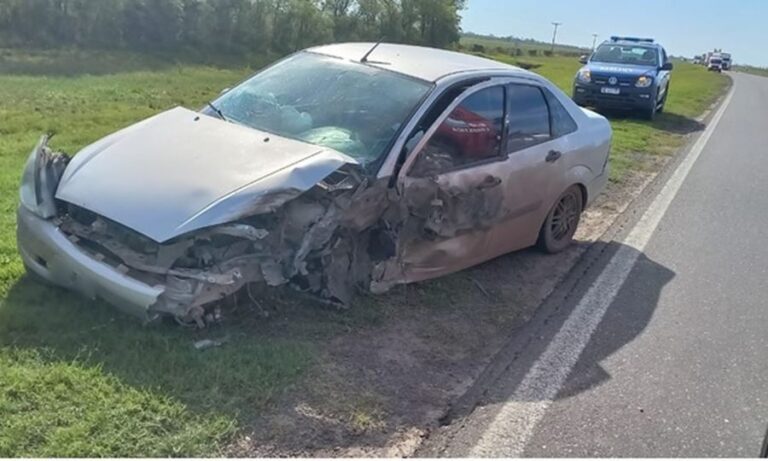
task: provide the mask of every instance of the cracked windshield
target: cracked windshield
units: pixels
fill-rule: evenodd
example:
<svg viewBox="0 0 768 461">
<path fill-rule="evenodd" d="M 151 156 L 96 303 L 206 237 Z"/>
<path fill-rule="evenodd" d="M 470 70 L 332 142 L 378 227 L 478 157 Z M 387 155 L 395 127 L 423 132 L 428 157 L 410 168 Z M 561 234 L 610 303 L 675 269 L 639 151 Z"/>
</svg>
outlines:
<svg viewBox="0 0 768 461">
<path fill-rule="evenodd" d="M 227 118 L 251 127 L 334 149 L 348 155 L 364 165 L 375 162 L 389 145 L 410 113 L 431 88 L 430 83 L 390 71 L 317 54 L 306 52 L 294 56 L 266 70 L 230 91 L 217 101 L 217 105 Z"/>
</svg>

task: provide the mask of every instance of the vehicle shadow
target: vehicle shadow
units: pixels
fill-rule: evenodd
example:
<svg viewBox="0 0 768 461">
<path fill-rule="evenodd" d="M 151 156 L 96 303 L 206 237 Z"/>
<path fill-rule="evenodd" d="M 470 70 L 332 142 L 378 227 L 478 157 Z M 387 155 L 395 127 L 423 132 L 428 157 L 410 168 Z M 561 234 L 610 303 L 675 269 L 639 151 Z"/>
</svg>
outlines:
<svg viewBox="0 0 768 461">
<path fill-rule="evenodd" d="M 498 414 L 504 404 L 515 402 L 526 403 L 550 400 L 549 396 L 540 400 L 530 397 L 539 393 L 521 391 L 520 387 L 531 368 L 535 364 L 581 299 L 607 265 L 607 262 L 582 280 L 561 299 L 559 295 L 538 313 L 539 317 L 531 322 L 528 329 L 510 341 L 486 370 L 483 377 L 460 399 L 444 421 L 446 427 L 424 446 L 420 456 L 431 456 L 448 453 L 452 456 L 466 456 L 477 441 L 482 437 L 487 426 Z M 640 252 L 629 275 L 604 315 L 555 397 L 555 401 L 571 398 L 606 384 L 613 378 L 603 365 L 605 361 L 641 336 L 652 320 L 664 287 L 676 276 L 673 271 Z M 634 252 L 638 250 L 613 242 L 607 245 L 606 254 L 614 254 L 620 250 Z M 547 383 L 532 383 L 533 388 L 540 388 Z M 552 375 L 538 370 L 545 376 Z M 567 430 L 580 431 L 575 427 Z"/>
<path fill-rule="evenodd" d="M 685 135 L 705 130 L 706 125 L 698 120 L 675 113 L 669 112 L 659 113 L 654 121 L 645 120 L 633 112 L 614 110 L 601 110 L 600 113 L 611 120 L 633 121 L 651 126 L 658 129 L 674 134 Z"/>
</svg>

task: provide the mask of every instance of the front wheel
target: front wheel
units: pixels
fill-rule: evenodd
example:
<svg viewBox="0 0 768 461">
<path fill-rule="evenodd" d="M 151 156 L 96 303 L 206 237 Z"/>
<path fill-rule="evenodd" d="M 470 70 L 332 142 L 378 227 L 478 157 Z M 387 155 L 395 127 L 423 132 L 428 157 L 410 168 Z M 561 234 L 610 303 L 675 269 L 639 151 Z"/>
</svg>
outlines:
<svg viewBox="0 0 768 461">
<path fill-rule="evenodd" d="M 666 103 L 669 90 L 669 88 L 667 88 L 657 111 L 657 113 L 661 114 L 664 111 Z"/>
<path fill-rule="evenodd" d="M 541 229 L 537 245 L 542 251 L 553 254 L 563 251 L 572 243 L 574 234 L 577 230 L 583 208 L 583 198 L 581 190 L 578 186 L 574 185 L 567 189 L 557 200 L 547 216 Z"/>
<path fill-rule="evenodd" d="M 650 108 L 647 108 L 643 110 L 643 115 L 645 119 L 650 121 L 654 121 L 656 117 L 658 109 L 657 103 L 653 103 Z"/>
</svg>

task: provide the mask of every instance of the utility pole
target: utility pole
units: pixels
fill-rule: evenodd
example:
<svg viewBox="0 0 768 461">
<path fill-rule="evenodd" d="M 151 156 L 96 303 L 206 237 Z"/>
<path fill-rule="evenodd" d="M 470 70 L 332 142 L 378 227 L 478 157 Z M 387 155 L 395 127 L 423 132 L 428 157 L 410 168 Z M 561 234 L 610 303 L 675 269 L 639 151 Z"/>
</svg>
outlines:
<svg viewBox="0 0 768 461">
<path fill-rule="evenodd" d="M 557 33 L 558 27 L 563 24 L 560 22 L 551 22 L 554 27 L 553 37 L 552 42 L 551 51 L 553 55 L 554 53 Z"/>
<path fill-rule="evenodd" d="M 595 50 L 597 37 L 598 37 L 598 34 L 592 34 L 593 38 L 592 48 L 592 52 L 596 51 Z"/>
</svg>

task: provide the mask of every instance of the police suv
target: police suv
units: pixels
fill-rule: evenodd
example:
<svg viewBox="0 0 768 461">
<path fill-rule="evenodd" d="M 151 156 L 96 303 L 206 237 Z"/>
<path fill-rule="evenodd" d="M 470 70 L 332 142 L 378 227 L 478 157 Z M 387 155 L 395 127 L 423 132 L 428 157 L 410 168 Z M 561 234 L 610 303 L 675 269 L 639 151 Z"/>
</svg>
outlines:
<svg viewBox="0 0 768 461">
<path fill-rule="evenodd" d="M 578 72 L 574 80 L 573 99 L 579 105 L 598 108 L 639 110 L 646 118 L 653 120 L 658 112 L 663 111 L 669 88 L 671 71 L 673 67 L 664 48 L 652 39 L 625 37 L 611 37 L 611 39 L 602 43 L 590 57 L 583 56 L 580 61 L 585 65 Z"/>
</svg>

